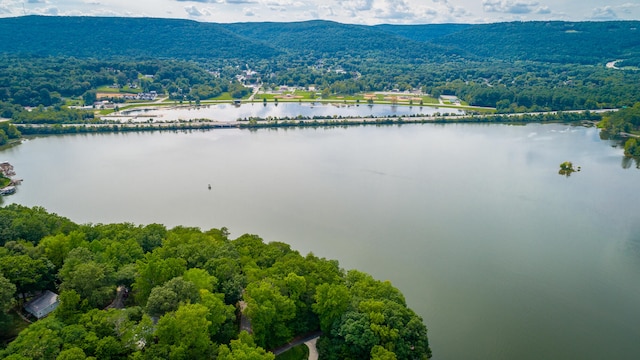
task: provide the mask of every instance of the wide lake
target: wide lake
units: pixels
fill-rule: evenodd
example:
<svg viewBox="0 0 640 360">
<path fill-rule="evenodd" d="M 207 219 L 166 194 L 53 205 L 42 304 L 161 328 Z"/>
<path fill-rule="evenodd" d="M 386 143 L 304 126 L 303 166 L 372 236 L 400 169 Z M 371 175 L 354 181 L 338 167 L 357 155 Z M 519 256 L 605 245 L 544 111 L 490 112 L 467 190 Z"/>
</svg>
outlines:
<svg viewBox="0 0 640 360">
<path fill-rule="evenodd" d="M 284 241 L 301 252 L 339 260 L 344 268 L 359 268 L 382 280 L 391 280 L 406 296 L 408 304 L 425 319 L 435 359 L 640 359 L 640 171 L 623 160 L 622 150 L 599 138 L 598 129 L 558 124 L 506 125 L 455 124 L 413 124 L 400 126 L 246 130 L 230 129 L 207 131 L 101 134 L 36 138 L 1 152 L 0 160 L 9 160 L 24 183 L 5 201 L 40 206 L 81 223 L 127 222 L 195 226 L 205 229 L 226 226 L 234 236 L 253 232 L 268 241 Z M 582 169 L 568 177 L 558 175 L 559 163 L 570 160 Z"/>
<path fill-rule="evenodd" d="M 298 116 L 311 117 L 315 116 L 324 117 L 376 117 L 422 115 L 432 115 L 436 113 L 463 114 L 463 110 L 451 108 L 445 108 L 426 106 L 409 106 L 385 105 L 379 104 L 373 105 L 335 102 L 336 103 L 282 102 L 280 103 L 247 103 L 238 105 L 230 104 L 218 104 L 198 106 L 185 106 L 134 108 L 110 115 L 102 118 L 121 121 L 145 122 L 151 120 L 158 122 L 205 119 L 217 121 L 235 121 L 239 119 L 247 119 L 251 117 L 265 118 L 294 118 Z"/>
</svg>

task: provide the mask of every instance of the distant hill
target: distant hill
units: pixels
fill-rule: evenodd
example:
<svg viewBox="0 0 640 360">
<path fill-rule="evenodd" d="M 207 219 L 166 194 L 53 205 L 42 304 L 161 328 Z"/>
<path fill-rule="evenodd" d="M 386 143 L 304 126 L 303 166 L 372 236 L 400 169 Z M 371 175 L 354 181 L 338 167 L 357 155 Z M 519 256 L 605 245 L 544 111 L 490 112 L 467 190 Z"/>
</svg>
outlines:
<svg viewBox="0 0 640 360">
<path fill-rule="evenodd" d="M 279 51 L 258 41 L 242 38 L 226 29 L 222 25 L 213 23 L 201 23 L 185 20 L 143 18 L 95 17 L 58 17 L 28 16 L 24 17 L 0 19 L 0 53 L 32 54 L 41 56 L 60 55 L 82 57 L 108 57 L 197 59 L 216 58 L 255 58 L 257 53 L 261 57 L 269 57 L 279 55 Z"/>
<path fill-rule="evenodd" d="M 392 31 L 387 31 L 371 26 L 344 24 L 321 20 L 299 22 L 281 23 L 239 23 L 222 25 L 227 29 L 236 34 L 255 40 L 259 39 L 282 50 L 294 53 L 313 52 L 317 54 L 340 54 L 361 55 L 373 52 L 386 54 L 391 57 L 428 57 L 441 56 L 447 52 L 446 47 L 417 41 L 409 37 L 401 36 Z"/>
<path fill-rule="evenodd" d="M 516 22 L 474 25 L 432 40 L 436 44 L 462 47 L 471 53 L 483 58 L 494 58 L 506 60 L 529 60 L 549 62 L 594 64 L 616 59 L 640 56 L 640 21 L 590 22 L 563 22 L 559 21 L 547 22 L 535 22 Z"/>
<path fill-rule="evenodd" d="M 192 60 L 211 59 L 270 59 L 279 55 L 323 57 L 355 56 L 404 62 L 423 61 L 444 61 L 451 57 L 478 60 L 528 60 L 561 63 L 599 64 L 607 60 L 640 58 L 640 21 L 590 22 L 518 22 L 472 25 L 467 24 L 381 25 L 370 26 L 345 24 L 322 20 L 284 23 L 239 23 L 229 24 L 203 23 L 187 20 L 144 18 L 76 17 L 56 17 L 26 16 L 0 19 L 0 53 L 89 57 L 171 58 Z"/>
<path fill-rule="evenodd" d="M 395 25 L 383 24 L 373 26 L 382 31 L 395 34 L 402 37 L 416 41 L 425 42 L 429 42 L 435 39 L 437 39 L 450 34 L 455 33 L 474 26 L 469 24 L 439 24 L 417 25 Z"/>
</svg>

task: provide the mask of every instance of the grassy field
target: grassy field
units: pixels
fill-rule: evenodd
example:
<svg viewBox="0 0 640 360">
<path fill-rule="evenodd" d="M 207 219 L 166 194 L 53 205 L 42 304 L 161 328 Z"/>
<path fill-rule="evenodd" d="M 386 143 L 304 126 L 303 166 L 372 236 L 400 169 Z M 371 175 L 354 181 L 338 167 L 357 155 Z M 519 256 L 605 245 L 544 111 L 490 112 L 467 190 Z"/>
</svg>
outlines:
<svg viewBox="0 0 640 360">
<path fill-rule="evenodd" d="M 120 88 L 115 88 L 107 86 L 103 86 L 96 89 L 96 92 L 101 93 L 119 93 L 136 94 L 142 92 L 142 89 L 138 88 L 131 88 L 127 86 Z"/>
<path fill-rule="evenodd" d="M 414 105 L 418 106 L 422 101 L 422 105 L 428 105 L 439 104 L 439 100 L 435 98 L 427 96 L 414 96 L 402 94 L 385 95 L 383 94 L 362 94 L 348 95 L 336 94 L 320 99 L 314 91 L 303 91 L 297 90 L 295 91 L 288 91 L 281 94 L 271 93 L 260 93 L 255 96 L 255 101 L 277 101 L 287 102 L 298 101 L 321 101 L 367 103 L 371 99 L 375 103 L 396 103 L 400 105 Z"/>
<path fill-rule="evenodd" d="M 5 177 L 0 174 L 0 188 L 4 187 L 9 185 L 11 181 L 10 179 Z"/>
<path fill-rule="evenodd" d="M 230 101 L 234 100 L 230 93 L 228 92 L 224 92 L 226 93 L 223 93 L 217 97 L 213 98 L 212 100 L 223 100 Z"/>
</svg>

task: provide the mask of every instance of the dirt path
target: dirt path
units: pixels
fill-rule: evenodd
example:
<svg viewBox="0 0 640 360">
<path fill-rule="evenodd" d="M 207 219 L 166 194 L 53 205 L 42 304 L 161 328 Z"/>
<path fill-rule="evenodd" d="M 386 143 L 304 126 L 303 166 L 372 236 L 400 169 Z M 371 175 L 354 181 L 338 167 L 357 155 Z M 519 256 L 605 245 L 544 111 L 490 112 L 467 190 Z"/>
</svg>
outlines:
<svg viewBox="0 0 640 360">
<path fill-rule="evenodd" d="M 124 286 L 120 285 L 122 286 L 118 286 L 116 296 L 112 303 L 105 308 L 106 309 L 114 308 L 117 309 L 122 309 L 125 307 L 124 304 L 125 301 L 128 296 L 128 289 Z"/>
<path fill-rule="evenodd" d="M 239 301 L 240 313 L 240 331 L 245 331 L 249 333 L 250 334 L 252 334 L 252 329 L 250 319 L 246 316 L 244 312 L 248 304 L 244 301 Z"/>
</svg>

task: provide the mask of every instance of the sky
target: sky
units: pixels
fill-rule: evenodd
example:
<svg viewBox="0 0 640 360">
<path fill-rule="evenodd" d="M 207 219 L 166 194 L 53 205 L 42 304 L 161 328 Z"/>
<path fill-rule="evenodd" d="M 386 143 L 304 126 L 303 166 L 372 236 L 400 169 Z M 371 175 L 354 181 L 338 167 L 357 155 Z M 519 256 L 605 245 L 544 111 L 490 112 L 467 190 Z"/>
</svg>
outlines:
<svg viewBox="0 0 640 360">
<path fill-rule="evenodd" d="M 189 19 L 204 22 L 217 22 L 221 23 L 271 21 L 279 22 L 300 21 L 318 19 L 329 20 L 343 23 L 371 25 L 384 23 L 389 24 L 470 23 L 486 23 L 510 21 L 549 20 L 582 21 L 625 20 L 640 20 L 640 0 L 0 0 L 0 17 L 10 17 L 26 15 L 93 16 L 110 16 L 176 18 Z"/>
</svg>

